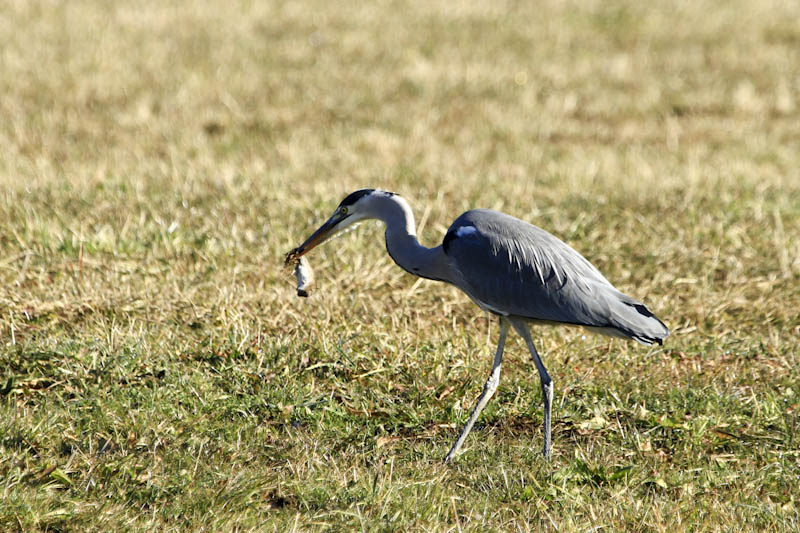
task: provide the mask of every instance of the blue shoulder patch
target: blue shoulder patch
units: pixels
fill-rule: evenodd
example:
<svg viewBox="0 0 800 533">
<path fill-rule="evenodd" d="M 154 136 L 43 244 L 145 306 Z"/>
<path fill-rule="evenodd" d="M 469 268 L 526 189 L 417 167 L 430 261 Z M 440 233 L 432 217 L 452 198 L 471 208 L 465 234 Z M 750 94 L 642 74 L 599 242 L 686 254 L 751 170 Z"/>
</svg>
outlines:
<svg viewBox="0 0 800 533">
<path fill-rule="evenodd" d="M 466 236 L 473 235 L 477 234 L 477 230 L 474 226 L 470 225 L 466 225 L 458 227 L 454 230 L 452 229 L 446 234 L 442 244 L 445 253 L 447 253 L 453 241 L 457 238 L 462 238 Z"/>
</svg>

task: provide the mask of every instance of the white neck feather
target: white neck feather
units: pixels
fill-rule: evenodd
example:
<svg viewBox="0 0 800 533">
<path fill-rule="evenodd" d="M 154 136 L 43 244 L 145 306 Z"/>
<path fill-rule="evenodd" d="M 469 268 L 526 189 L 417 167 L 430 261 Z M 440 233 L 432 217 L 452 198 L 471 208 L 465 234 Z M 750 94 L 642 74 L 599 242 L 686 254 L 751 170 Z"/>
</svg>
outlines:
<svg viewBox="0 0 800 533">
<path fill-rule="evenodd" d="M 405 199 L 397 195 L 376 197 L 371 200 L 370 215 L 383 221 L 386 226 L 385 238 L 387 251 L 395 262 L 403 269 L 415 275 L 435 280 L 450 281 L 450 268 L 449 263 L 440 246 L 429 248 L 420 245 L 417 238 L 414 215 L 410 206 Z"/>
</svg>

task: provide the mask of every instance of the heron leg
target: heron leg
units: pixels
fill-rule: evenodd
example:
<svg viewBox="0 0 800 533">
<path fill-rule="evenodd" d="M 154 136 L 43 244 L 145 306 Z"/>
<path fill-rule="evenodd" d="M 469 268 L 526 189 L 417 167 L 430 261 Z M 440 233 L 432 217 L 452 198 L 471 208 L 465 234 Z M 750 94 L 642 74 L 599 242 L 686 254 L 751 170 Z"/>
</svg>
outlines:
<svg viewBox="0 0 800 533">
<path fill-rule="evenodd" d="M 543 451 L 545 458 L 549 459 L 551 447 L 551 416 L 553 393 L 553 382 L 542 361 L 533 343 L 530 333 L 528 325 L 524 322 L 513 320 L 511 322 L 515 329 L 523 338 L 526 343 L 532 358 L 537 368 L 540 378 L 544 407 L 544 446 Z"/>
<path fill-rule="evenodd" d="M 498 344 L 491 373 L 485 384 L 482 392 L 466 424 L 457 440 L 452 447 L 444 460 L 446 462 L 450 461 L 459 451 L 478 417 L 496 390 L 499 384 L 502 359 L 509 323 L 502 316 L 500 319 L 500 331 Z"/>
</svg>

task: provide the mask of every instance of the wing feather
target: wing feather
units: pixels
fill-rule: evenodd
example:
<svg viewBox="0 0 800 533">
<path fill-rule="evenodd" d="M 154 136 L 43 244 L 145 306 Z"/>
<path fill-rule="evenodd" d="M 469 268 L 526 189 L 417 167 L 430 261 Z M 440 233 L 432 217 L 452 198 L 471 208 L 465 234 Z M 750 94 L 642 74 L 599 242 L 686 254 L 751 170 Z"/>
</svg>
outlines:
<svg viewBox="0 0 800 533">
<path fill-rule="evenodd" d="M 571 247 L 546 231 L 516 218 L 491 210 L 478 209 L 466 212 L 453 223 L 445 239 L 444 250 L 453 265 L 456 284 L 478 303 L 497 313 L 542 321 L 567 323 L 599 328 L 612 328 L 643 342 L 661 340 L 669 331 L 641 302 L 620 292 L 587 260 Z M 457 231 L 468 226 L 474 227 L 476 231 Z"/>
</svg>

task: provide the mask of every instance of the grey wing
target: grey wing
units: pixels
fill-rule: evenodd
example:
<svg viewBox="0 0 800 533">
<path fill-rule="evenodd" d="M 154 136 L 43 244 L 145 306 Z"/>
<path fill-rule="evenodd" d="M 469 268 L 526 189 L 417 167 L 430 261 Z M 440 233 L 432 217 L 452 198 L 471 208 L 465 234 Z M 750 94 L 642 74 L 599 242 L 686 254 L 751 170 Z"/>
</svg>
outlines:
<svg viewBox="0 0 800 533">
<path fill-rule="evenodd" d="M 496 313 L 524 317 L 529 319 L 611 329 L 645 343 L 658 342 L 669 333 L 666 327 L 640 302 L 618 291 L 591 263 L 569 246 L 544 230 L 508 215 L 488 210 L 471 210 L 462 215 L 453 223 L 442 246 L 454 269 L 455 283 L 481 305 Z"/>
</svg>

